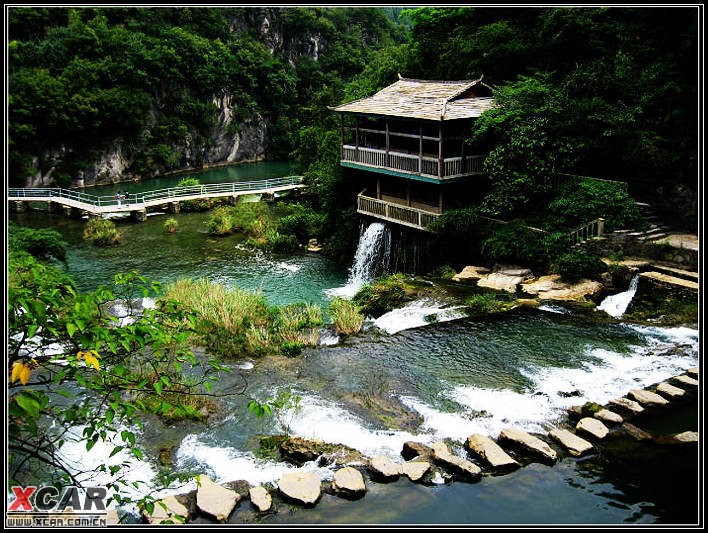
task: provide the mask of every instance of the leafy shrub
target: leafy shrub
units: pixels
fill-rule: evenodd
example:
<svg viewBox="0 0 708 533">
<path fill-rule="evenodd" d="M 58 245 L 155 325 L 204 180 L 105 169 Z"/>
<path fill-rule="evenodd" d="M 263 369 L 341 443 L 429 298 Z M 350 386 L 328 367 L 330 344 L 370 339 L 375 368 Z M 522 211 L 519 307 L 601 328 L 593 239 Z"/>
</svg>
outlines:
<svg viewBox="0 0 708 533">
<path fill-rule="evenodd" d="M 179 225 L 178 220 L 173 217 L 171 217 L 164 221 L 163 227 L 166 231 L 170 233 L 174 233 Z"/>
<path fill-rule="evenodd" d="M 317 212 L 310 207 L 297 203 L 289 206 L 294 212 L 281 218 L 277 221 L 279 231 L 283 234 L 290 234 L 295 235 L 299 242 L 305 242 L 310 238 L 320 238 L 323 233 L 323 229 L 325 221 L 325 214 Z"/>
<path fill-rule="evenodd" d="M 561 275 L 564 280 L 574 282 L 584 278 L 593 279 L 597 279 L 599 275 L 607 270 L 606 264 L 601 260 L 599 256 L 592 254 L 581 248 L 579 248 L 562 255 L 556 261 L 555 268 L 555 272 Z"/>
<path fill-rule="evenodd" d="M 52 229 L 35 229 L 18 226 L 11 221 L 8 226 L 9 232 L 9 249 L 14 252 L 23 251 L 28 253 L 38 259 L 45 260 L 53 259 L 61 261 L 65 261 L 67 244 L 63 239 L 61 234 L 57 231 Z"/>
<path fill-rule="evenodd" d="M 90 241 L 97 246 L 103 246 L 118 245 L 121 241 L 123 233 L 118 231 L 114 222 L 108 219 L 104 219 L 99 217 L 92 217 L 89 220 L 83 234 L 83 238 Z"/>
<path fill-rule="evenodd" d="M 454 268 L 447 264 L 436 267 L 431 273 L 432 276 L 439 278 L 443 280 L 450 280 L 458 273 Z"/>
<path fill-rule="evenodd" d="M 234 218 L 233 208 L 229 207 L 219 207 L 212 212 L 206 222 L 208 234 L 217 235 L 226 235 L 235 232 L 234 225 L 235 225 Z"/>
<path fill-rule="evenodd" d="M 402 305 L 406 299 L 406 290 L 405 279 L 403 275 L 399 273 L 380 278 L 372 284 L 365 284 L 357 293 L 354 297 L 353 301 L 365 315 L 370 315 L 377 317 Z"/>
<path fill-rule="evenodd" d="M 469 314 L 485 314 L 503 311 L 508 309 L 510 307 L 511 303 L 501 295 L 495 293 L 485 292 L 483 293 L 475 294 L 466 299 L 465 303 Z"/>
<path fill-rule="evenodd" d="M 214 199 L 204 198 L 202 199 L 180 201 L 180 210 L 187 212 L 200 212 L 212 209 L 216 203 Z M 200 181 L 196 178 L 188 177 L 181 180 L 177 185 L 177 187 L 187 187 L 200 186 Z"/>
</svg>

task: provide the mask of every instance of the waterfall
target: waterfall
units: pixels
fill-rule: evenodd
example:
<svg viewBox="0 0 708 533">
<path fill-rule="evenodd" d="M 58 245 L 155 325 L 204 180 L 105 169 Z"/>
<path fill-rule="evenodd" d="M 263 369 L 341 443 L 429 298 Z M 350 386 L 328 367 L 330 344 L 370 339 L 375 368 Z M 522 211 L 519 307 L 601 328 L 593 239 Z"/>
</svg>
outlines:
<svg viewBox="0 0 708 533">
<path fill-rule="evenodd" d="M 352 266 L 349 271 L 347 284 L 343 287 L 327 290 L 328 295 L 350 298 L 366 283 L 371 282 L 380 271 L 385 269 L 390 260 L 391 246 L 391 233 L 383 223 L 373 222 L 365 228 L 362 225 L 362 230 Z"/>
<path fill-rule="evenodd" d="M 604 311 L 615 318 L 621 317 L 624 313 L 635 294 L 638 286 L 639 275 L 635 275 L 630 282 L 628 290 L 617 294 L 606 297 L 597 308 Z"/>
</svg>

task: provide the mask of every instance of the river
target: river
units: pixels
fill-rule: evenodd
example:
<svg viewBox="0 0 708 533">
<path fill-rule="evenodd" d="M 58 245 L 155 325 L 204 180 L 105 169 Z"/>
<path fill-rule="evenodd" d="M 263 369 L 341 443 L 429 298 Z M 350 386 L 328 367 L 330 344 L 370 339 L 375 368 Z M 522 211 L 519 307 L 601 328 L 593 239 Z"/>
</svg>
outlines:
<svg viewBox="0 0 708 533">
<path fill-rule="evenodd" d="M 559 305 L 537 309 L 522 308 L 484 319 L 461 318 L 424 325 L 410 313 L 398 313 L 394 328 L 368 321 L 364 333 L 344 340 L 324 330 L 320 347 L 304 350 L 300 357 L 271 364 L 261 360 L 233 361 L 234 375 L 226 375 L 215 390 L 228 391 L 245 376 L 249 386 L 244 396 L 223 398 L 225 416 L 206 424 L 186 423 L 167 428 L 156 423 L 145 426 L 146 461 L 134 464 L 130 474 L 145 481 L 157 475 L 159 450 L 171 449 L 174 468 L 193 473 L 207 473 L 218 482 L 245 480 L 252 484 L 276 482 L 292 465 L 259 459 L 252 452 L 255 435 L 282 432 L 284 423 L 293 435 L 345 444 L 369 456 L 383 453 L 400 462 L 403 442 L 412 440 L 428 444 L 444 438 L 461 446 L 468 434 L 481 433 L 495 438 L 503 427 L 513 426 L 543 435 L 565 417 L 567 408 L 589 401 L 601 403 L 677 375 L 698 364 L 698 330 L 687 328 L 657 328 L 623 323 L 621 318 L 598 323 Z M 693 524 L 698 523 L 700 478 L 697 450 L 678 454 L 665 446 L 622 442 L 622 446 L 607 445 L 583 458 L 564 456 L 553 467 L 530 462 L 512 474 L 485 476 L 475 484 L 456 481 L 426 487 L 403 479 L 386 484 L 367 481 L 367 496 L 353 502 L 325 494 L 314 509 L 280 504 L 277 512 L 256 518 L 245 502 L 233 513 L 229 522 L 268 524 L 622 524 Z M 145 222 L 117 221 L 126 238 L 119 247 L 97 248 L 82 242 L 83 221 L 52 214 L 38 217 L 29 212 L 10 215 L 12 221 L 34 227 L 55 227 L 69 243 L 68 270 L 83 291 L 111 282 L 115 273 L 133 270 L 163 283 L 182 277 L 205 277 L 224 284 L 262 292 L 272 304 L 310 302 L 325 307 L 332 294 L 345 293 L 350 273 L 317 253 L 279 255 L 258 253 L 242 248 L 239 236 L 214 238 L 206 233 L 206 213 L 179 213 L 177 233 L 167 235 L 162 228 L 164 216 L 149 216 Z M 203 183 L 276 177 L 292 173 L 286 163 L 260 163 L 212 170 L 208 174 L 190 173 Z M 273 397 L 280 387 L 301 396 L 301 408 L 275 418 L 256 419 L 245 407 L 251 398 L 263 401 Z M 657 435 L 698 429 L 697 411 L 694 404 L 672 412 L 668 425 L 663 418 L 645 421 Z M 387 398 L 402 406 L 416 423 L 389 424 L 354 400 Z M 105 194 L 128 188 L 131 192 L 177 185 L 175 176 L 87 192 Z M 303 468 L 316 471 L 323 480 L 332 480 L 333 469 L 310 463 Z M 111 446 L 95 446 L 90 460 L 106 461 Z M 82 450 L 67 448 L 64 453 L 90 461 Z M 440 302 L 418 302 L 430 314 Z"/>
</svg>

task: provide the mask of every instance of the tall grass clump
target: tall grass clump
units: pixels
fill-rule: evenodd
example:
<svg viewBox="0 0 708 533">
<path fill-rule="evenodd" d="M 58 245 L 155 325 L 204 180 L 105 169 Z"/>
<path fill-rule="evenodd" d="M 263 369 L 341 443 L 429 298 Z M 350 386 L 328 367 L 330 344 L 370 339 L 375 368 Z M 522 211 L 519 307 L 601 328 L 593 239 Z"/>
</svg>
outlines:
<svg viewBox="0 0 708 533">
<path fill-rule="evenodd" d="M 361 329 L 364 321 L 364 316 L 354 302 L 340 297 L 336 297 L 329 303 L 329 313 L 332 318 L 336 332 L 341 335 L 350 335 L 358 333 Z"/>
<path fill-rule="evenodd" d="M 83 234 L 83 238 L 89 241 L 96 246 L 108 246 L 120 244 L 123 235 L 122 232 L 118 231 L 113 221 L 97 217 L 92 217 L 89 220 Z"/>
</svg>

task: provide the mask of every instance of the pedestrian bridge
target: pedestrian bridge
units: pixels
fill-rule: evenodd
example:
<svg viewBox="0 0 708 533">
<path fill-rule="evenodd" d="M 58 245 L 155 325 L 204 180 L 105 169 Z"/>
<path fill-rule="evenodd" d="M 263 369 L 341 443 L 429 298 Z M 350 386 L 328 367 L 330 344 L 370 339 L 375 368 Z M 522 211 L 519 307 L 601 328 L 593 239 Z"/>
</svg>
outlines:
<svg viewBox="0 0 708 533">
<path fill-rule="evenodd" d="M 252 194 L 274 195 L 282 192 L 305 188 L 302 176 L 288 176 L 254 181 L 222 183 L 174 187 L 130 194 L 128 199 L 117 199 L 115 195 L 96 196 L 71 189 L 55 188 L 8 188 L 8 202 L 45 202 L 62 206 L 66 209 L 77 210 L 96 216 L 112 213 L 131 213 L 139 219 L 143 219 L 148 208 L 167 205 L 171 212 L 178 212 L 180 201 L 226 197 L 230 197 L 235 200 L 240 196 Z"/>
</svg>

